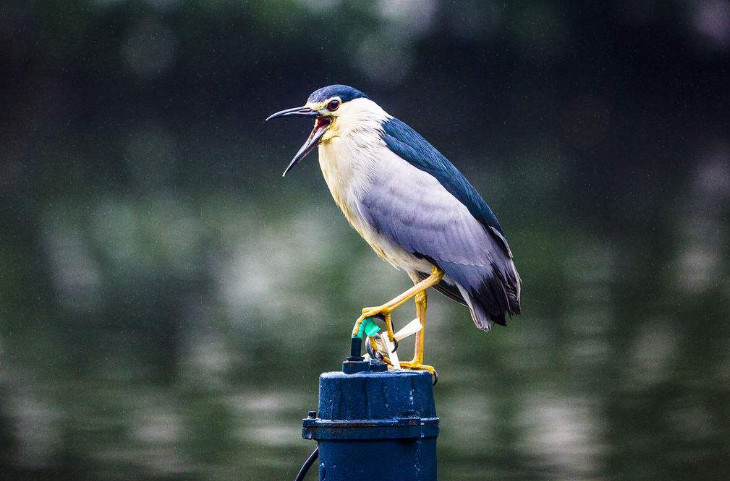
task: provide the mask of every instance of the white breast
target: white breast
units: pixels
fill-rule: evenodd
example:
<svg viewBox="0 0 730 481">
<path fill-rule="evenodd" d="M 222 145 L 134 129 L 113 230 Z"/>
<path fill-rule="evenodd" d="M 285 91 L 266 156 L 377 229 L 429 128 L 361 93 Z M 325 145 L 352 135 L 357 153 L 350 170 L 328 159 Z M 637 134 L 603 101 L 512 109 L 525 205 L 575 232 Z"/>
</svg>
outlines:
<svg viewBox="0 0 730 481">
<path fill-rule="evenodd" d="M 444 190 L 437 181 L 424 172 L 412 166 L 389 150 L 380 136 L 376 131 L 365 131 L 337 137 L 319 146 L 319 162 L 326 182 L 335 201 L 353 227 L 368 243 L 379 256 L 394 266 L 409 271 L 430 272 L 431 266 L 426 260 L 418 258 L 380 234 L 367 223 L 362 215 L 360 199 L 371 189 L 381 185 L 380 176 L 387 175 L 408 176 L 412 179 L 418 179 L 425 192 L 428 188 Z"/>
<path fill-rule="evenodd" d="M 372 139 L 366 139 L 364 143 L 358 141 L 350 136 L 336 137 L 325 143 L 319 145 L 319 162 L 324 178 L 335 201 L 353 227 L 369 242 L 370 228 L 359 213 L 358 199 L 372 187 L 370 172 L 377 168 L 375 156 L 380 149 Z"/>
</svg>

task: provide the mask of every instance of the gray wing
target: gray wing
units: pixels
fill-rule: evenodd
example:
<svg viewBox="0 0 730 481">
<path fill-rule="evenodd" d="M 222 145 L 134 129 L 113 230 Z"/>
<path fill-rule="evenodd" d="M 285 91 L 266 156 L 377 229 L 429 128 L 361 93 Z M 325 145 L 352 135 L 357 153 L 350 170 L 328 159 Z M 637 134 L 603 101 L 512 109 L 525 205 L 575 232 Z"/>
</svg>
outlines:
<svg viewBox="0 0 730 481">
<path fill-rule="evenodd" d="M 475 323 L 480 329 L 487 330 L 495 323 L 505 324 L 505 315 L 519 314 L 519 278 L 511 258 L 495 237 L 452 195 L 432 176 L 404 162 L 373 181 L 373 186 L 360 199 L 361 212 L 370 225 L 379 233 L 419 258 L 424 258 L 444 271 L 470 308 Z M 455 289 L 441 288 L 452 298 L 456 297 Z"/>
</svg>

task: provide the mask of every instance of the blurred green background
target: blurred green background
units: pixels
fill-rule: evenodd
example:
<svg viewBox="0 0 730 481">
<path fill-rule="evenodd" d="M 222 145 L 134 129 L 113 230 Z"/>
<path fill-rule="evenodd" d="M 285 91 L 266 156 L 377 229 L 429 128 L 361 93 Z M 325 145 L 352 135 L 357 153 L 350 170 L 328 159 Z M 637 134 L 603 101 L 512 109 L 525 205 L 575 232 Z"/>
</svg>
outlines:
<svg viewBox="0 0 730 481">
<path fill-rule="evenodd" d="M 524 284 L 522 316 L 486 335 L 474 328 L 467 310 L 436 294 L 431 295 L 427 359 L 438 367 L 437 404 L 442 423 L 438 466 L 443 480 L 721 480 L 730 474 L 730 222 L 730 3 L 726 0 L 629 0 L 580 4 L 567 1 L 421 1 L 5 0 L 0 6 L 0 474 L 2 480 L 291 480 L 313 444 L 300 438 L 300 419 L 316 405 L 318 373 L 337 369 L 348 350 L 348 333 L 361 307 L 383 302 L 410 285 L 406 276 L 380 261 L 348 226 L 330 198 L 313 155 L 282 180 L 281 173 L 310 130 L 309 122 L 262 123 L 268 113 L 302 104 L 313 89 L 332 83 L 352 84 L 424 135 L 461 169 L 493 207 L 508 234 Z M 410 305 L 395 317 L 401 325 L 415 315 Z"/>
</svg>

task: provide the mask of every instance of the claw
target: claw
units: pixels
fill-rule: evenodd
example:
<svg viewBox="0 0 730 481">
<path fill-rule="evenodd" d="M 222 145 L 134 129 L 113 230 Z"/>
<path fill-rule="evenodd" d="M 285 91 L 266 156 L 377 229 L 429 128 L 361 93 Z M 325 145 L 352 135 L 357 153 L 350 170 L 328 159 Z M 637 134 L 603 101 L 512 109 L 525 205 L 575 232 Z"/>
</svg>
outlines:
<svg viewBox="0 0 730 481">
<path fill-rule="evenodd" d="M 413 370 L 425 370 L 429 372 L 432 376 L 434 380 L 434 384 L 436 384 L 438 380 L 438 375 L 434 367 L 429 365 L 418 363 L 414 361 L 406 361 L 399 363 L 401 364 L 401 368 Z"/>
<path fill-rule="evenodd" d="M 361 315 L 357 320 L 353 329 L 353 337 L 357 335 L 361 325 L 365 319 L 371 318 L 375 318 L 379 319 L 385 323 L 389 341 L 394 342 L 394 336 L 391 318 L 392 309 L 382 306 L 377 307 L 364 308 Z"/>
</svg>

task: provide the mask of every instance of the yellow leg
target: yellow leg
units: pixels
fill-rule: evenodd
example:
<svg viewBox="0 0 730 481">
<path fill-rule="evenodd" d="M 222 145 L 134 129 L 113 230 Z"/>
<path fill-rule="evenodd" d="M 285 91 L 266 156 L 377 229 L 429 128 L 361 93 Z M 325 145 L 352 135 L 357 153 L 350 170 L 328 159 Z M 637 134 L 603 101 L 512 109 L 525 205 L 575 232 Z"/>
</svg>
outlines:
<svg viewBox="0 0 730 481">
<path fill-rule="evenodd" d="M 404 362 L 400 364 L 404 367 L 411 369 L 422 369 L 427 370 L 433 374 L 435 370 L 430 366 L 422 365 L 423 357 L 423 351 L 425 336 L 425 320 L 427 303 L 426 292 L 427 289 L 439 283 L 442 279 L 444 274 L 442 270 L 434 266 L 429 277 L 417 283 L 411 288 L 381 306 L 364 308 L 361 315 L 357 320 L 353 329 L 353 336 L 357 335 L 361 324 L 366 318 L 381 315 L 384 317 L 389 338 L 392 342 L 393 338 L 393 331 L 391 319 L 391 313 L 397 308 L 410 299 L 415 297 L 418 316 L 424 328 L 417 334 L 414 360 L 410 362 Z"/>
<path fill-rule="evenodd" d="M 423 358 L 425 346 L 426 319 L 427 301 L 427 295 L 426 291 L 424 291 L 415 296 L 417 315 L 423 328 L 416 334 L 413 363 L 423 363 Z"/>
<path fill-rule="evenodd" d="M 422 329 L 416 334 L 414 353 L 413 359 L 409 362 L 401 362 L 401 366 L 410 369 L 425 370 L 429 371 L 432 375 L 435 374 L 435 370 L 432 366 L 423 364 L 425 341 L 426 320 L 427 300 L 427 294 L 425 290 L 417 294 L 414 299 L 416 304 L 417 315 L 422 325 Z"/>
</svg>

